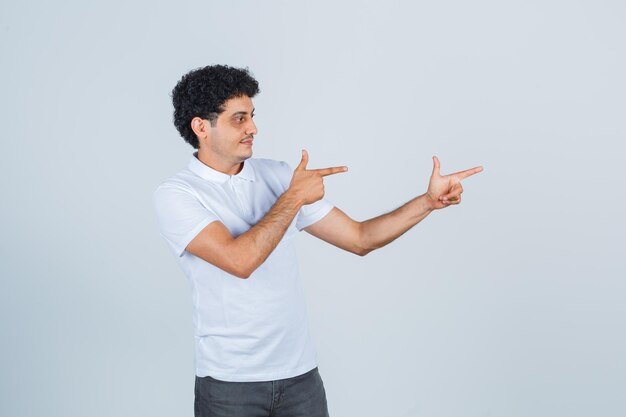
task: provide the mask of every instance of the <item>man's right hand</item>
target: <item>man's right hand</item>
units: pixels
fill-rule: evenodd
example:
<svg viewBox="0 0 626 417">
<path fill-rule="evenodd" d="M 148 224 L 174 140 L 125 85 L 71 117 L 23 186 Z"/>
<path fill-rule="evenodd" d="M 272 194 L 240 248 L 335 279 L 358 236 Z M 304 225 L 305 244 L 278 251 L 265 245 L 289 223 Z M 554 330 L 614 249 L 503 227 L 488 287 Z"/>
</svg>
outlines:
<svg viewBox="0 0 626 417">
<path fill-rule="evenodd" d="M 287 191 L 291 192 L 294 195 L 305 205 L 313 203 L 323 198 L 324 194 L 324 190 L 323 177 L 329 175 L 345 172 L 349 169 L 347 166 L 334 167 L 319 169 L 307 170 L 306 168 L 308 161 L 308 152 L 303 149 L 301 161 L 294 171 L 290 185 Z"/>
</svg>

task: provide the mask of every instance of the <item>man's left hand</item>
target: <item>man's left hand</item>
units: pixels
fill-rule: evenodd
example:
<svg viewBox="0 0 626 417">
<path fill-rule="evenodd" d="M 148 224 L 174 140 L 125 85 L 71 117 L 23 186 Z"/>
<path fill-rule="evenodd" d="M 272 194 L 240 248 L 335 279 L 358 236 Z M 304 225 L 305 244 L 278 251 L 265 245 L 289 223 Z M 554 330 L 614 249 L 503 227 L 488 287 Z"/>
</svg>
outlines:
<svg viewBox="0 0 626 417">
<path fill-rule="evenodd" d="M 434 165 L 428 188 L 426 195 L 430 198 L 433 209 L 440 209 L 455 204 L 461 203 L 461 194 L 463 191 L 460 181 L 483 170 L 482 166 L 477 167 L 443 176 L 440 175 L 440 163 L 437 157 L 433 155 L 433 161 Z"/>
</svg>

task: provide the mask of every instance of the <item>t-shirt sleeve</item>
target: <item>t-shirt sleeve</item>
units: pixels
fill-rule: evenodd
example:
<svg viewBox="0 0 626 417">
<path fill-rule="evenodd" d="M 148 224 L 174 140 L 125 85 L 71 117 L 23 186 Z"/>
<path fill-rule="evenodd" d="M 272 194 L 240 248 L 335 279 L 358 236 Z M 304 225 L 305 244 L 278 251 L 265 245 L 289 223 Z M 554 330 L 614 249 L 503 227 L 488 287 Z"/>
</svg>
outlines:
<svg viewBox="0 0 626 417">
<path fill-rule="evenodd" d="M 153 192 L 153 202 L 156 212 L 161 235 L 175 255 L 179 257 L 183 255 L 186 247 L 202 229 L 212 222 L 220 219 L 213 211 L 203 205 L 192 191 L 171 185 L 161 185 Z"/>
<path fill-rule="evenodd" d="M 325 197 L 311 204 L 305 205 L 300 209 L 296 219 L 296 228 L 300 231 L 322 219 L 324 217 L 333 209 L 334 205 L 327 199 Z M 283 184 L 286 191 L 292 178 L 294 168 L 291 167 L 288 163 L 281 161 L 282 168 Z"/>
</svg>

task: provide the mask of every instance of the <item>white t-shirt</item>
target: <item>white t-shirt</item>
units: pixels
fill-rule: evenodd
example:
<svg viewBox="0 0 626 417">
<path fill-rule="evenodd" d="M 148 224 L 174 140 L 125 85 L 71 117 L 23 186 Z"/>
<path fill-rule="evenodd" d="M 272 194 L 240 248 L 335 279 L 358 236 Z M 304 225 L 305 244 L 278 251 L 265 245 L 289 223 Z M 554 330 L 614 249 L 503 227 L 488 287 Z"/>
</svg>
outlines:
<svg viewBox="0 0 626 417">
<path fill-rule="evenodd" d="M 221 221 L 235 238 L 245 232 L 260 221 L 289 186 L 294 171 L 287 163 L 266 159 L 248 158 L 238 175 L 228 175 L 201 163 L 195 151 L 186 168 L 162 182 L 154 192 L 153 199 L 161 234 L 191 284 L 196 346 L 196 375 L 202 377 L 207 375 L 223 381 L 267 381 L 292 377 L 305 373 L 318 365 L 317 352 L 309 331 L 305 300 L 302 289 L 293 237 L 298 231 L 318 221 L 331 211 L 333 206 L 326 198 L 302 207 L 280 242 L 264 262 L 246 279 L 241 279 L 186 251 L 186 246 L 205 226 L 214 221 Z"/>
</svg>

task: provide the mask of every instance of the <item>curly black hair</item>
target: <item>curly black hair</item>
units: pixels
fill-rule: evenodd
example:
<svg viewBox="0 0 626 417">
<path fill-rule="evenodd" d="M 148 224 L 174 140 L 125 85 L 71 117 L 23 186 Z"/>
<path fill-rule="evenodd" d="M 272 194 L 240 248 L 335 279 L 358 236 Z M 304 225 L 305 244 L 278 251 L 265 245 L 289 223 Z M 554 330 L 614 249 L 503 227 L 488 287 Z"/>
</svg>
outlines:
<svg viewBox="0 0 626 417">
<path fill-rule="evenodd" d="M 191 127 L 191 120 L 196 116 L 210 121 L 212 126 L 216 124 L 218 116 L 224 111 L 224 103 L 231 98 L 245 95 L 251 98 L 260 92 L 258 83 L 250 74 L 247 68 L 243 69 L 220 65 L 213 65 L 194 69 L 183 76 L 176 85 L 171 93 L 174 109 L 173 121 L 178 131 L 185 141 L 195 148 L 199 149 L 199 141 Z"/>
</svg>

